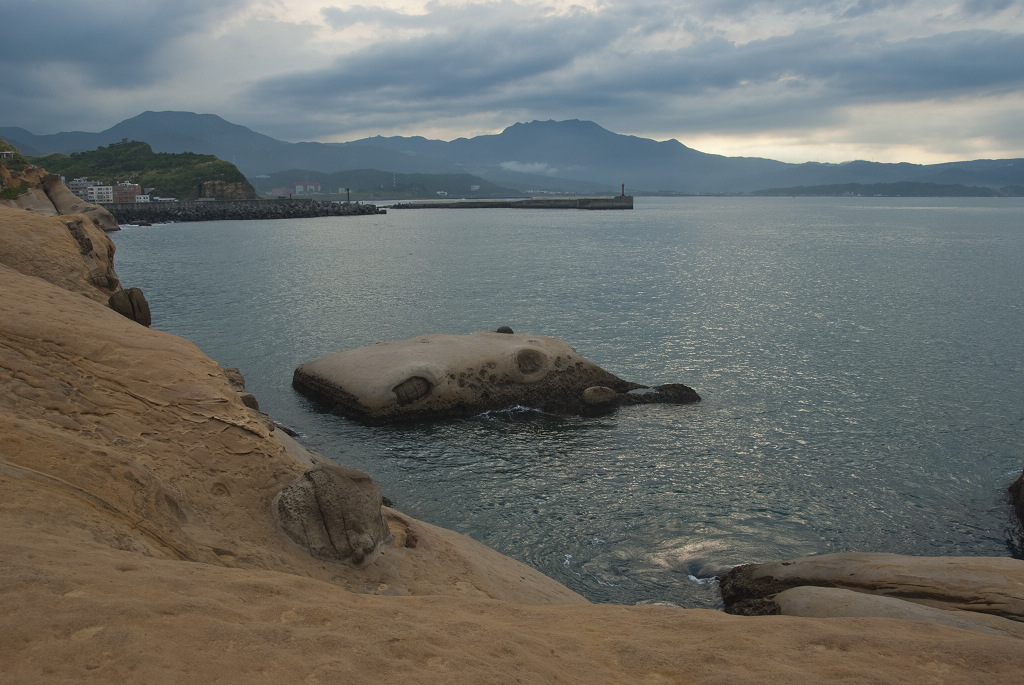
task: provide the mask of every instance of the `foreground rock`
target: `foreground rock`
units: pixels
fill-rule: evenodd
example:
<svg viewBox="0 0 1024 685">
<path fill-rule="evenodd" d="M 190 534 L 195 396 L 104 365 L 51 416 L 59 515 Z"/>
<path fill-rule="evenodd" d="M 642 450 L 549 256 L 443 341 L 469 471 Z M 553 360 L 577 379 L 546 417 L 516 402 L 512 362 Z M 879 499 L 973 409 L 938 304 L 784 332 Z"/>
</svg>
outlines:
<svg viewBox="0 0 1024 685">
<path fill-rule="evenodd" d="M 874 617 L 921 621 L 989 634 L 1024 639 L 1024 623 L 985 613 L 934 607 L 915 601 L 833 587 L 799 586 L 784 591 L 774 596 L 772 600 L 778 607 L 780 615 L 825 618 Z"/>
<path fill-rule="evenodd" d="M 39 256 L 21 255 L 22 270 L 0 263 L 0 608 L 0 681 L 7 683 L 421 683 L 788 682 L 1008 683 L 1019 679 L 1024 663 L 1020 640 L 926 623 L 889 619 L 809 619 L 775 616 L 750 618 L 653 606 L 596 606 L 549 578 L 459 534 L 383 509 L 393 542 L 361 569 L 318 559 L 280 533 L 272 512 L 273 499 L 324 459 L 270 426 L 244 402 L 241 378 L 222 369 L 186 340 L 139 326 L 106 307 L 103 296 L 68 290 L 26 270 Z M 64 224 L 56 224 L 50 237 L 63 242 Z M 85 287 L 78 274 L 69 280 L 74 288 Z M 9 226 L 0 213 L 0 236 Z"/>
<path fill-rule="evenodd" d="M 294 371 L 292 387 L 341 414 L 368 423 L 467 416 L 486 411 L 522 406 L 562 414 L 590 414 L 604 412 L 625 405 L 653 403 L 687 403 L 701 400 L 693 389 L 679 383 L 652 387 L 622 380 L 584 358 L 566 342 L 553 337 L 486 331 L 468 335 L 427 335 L 339 352 L 304 364 Z"/>
<path fill-rule="evenodd" d="M 745 565 L 732 569 L 719 580 L 726 612 L 744 615 L 853 616 L 898 617 L 929 621 L 1009 635 L 1024 637 L 1024 561 L 1010 558 L 973 557 L 918 557 L 890 554 L 841 553 L 824 555 L 779 562 Z"/>
<path fill-rule="evenodd" d="M 25 209 L 44 216 L 55 216 L 76 215 L 98 229 L 105 231 L 116 231 L 120 229 L 114 216 L 102 206 L 84 201 L 73 194 L 56 174 L 49 174 L 42 168 L 31 166 L 17 173 L 12 173 L 4 166 L 0 166 L 0 187 L 18 188 L 21 192 L 12 200 L 0 200 L 0 206 L 6 206 L 18 209 Z"/>
<path fill-rule="evenodd" d="M 79 216 L 47 217 L 38 213 L 0 206 L 0 262 L 22 273 L 42 278 L 62 288 L 82 295 L 105 305 L 111 296 L 120 289 L 121 285 L 114 269 L 114 246 L 105 232 Z"/>
<path fill-rule="evenodd" d="M 137 288 L 124 289 L 113 267 L 115 247 L 106 232 L 81 215 L 66 215 L 50 217 L 34 212 L 0 206 L 0 262 L 22 273 L 38 277 L 65 289 L 106 305 L 126 317 L 148 327 L 151 323 L 150 309 L 142 291 Z"/>
<path fill-rule="evenodd" d="M 273 511 L 282 530 L 294 541 L 316 558 L 363 567 L 375 560 L 385 545 L 393 541 L 386 518 L 382 511 L 382 495 L 380 489 L 365 473 L 330 463 L 320 463 L 306 471 L 303 475 L 280 492 L 273 502 Z"/>
</svg>

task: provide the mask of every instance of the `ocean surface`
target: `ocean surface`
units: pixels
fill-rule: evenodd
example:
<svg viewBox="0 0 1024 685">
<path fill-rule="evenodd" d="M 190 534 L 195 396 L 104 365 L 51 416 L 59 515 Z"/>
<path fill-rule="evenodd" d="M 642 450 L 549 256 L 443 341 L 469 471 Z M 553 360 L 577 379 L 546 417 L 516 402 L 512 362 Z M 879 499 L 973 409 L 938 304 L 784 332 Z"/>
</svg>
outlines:
<svg viewBox="0 0 1024 685">
<path fill-rule="evenodd" d="M 223 365 L 239 367 L 264 410 L 301 433 L 304 443 L 339 462 L 367 471 L 406 514 L 464 533 L 551 576 L 596 602 L 663 602 L 686 607 L 719 607 L 714 575 L 735 564 L 841 551 L 870 551 L 928 555 L 1009 555 L 1014 532 L 1005 488 L 1024 469 L 1024 201 L 1015 199 L 818 198 L 637 198 L 634 211 L 516 210 L 394 210 L 380 216 L 127 227 L 114 235 L 117 271 L 125 284 L 145 290 L 156 328 L 186 337 Z M 367 427 L 319 411 L 289 386 L 295 366 L 334 351 L 427 333 L 470 333 L 505 325 L 519 332 L 560 336 L 591 360 L 625 379 L 648 384 L 686 382 L 704 397 L 696 406 L 635 406 L 601 418 L 561 418 L 525 410 L 393 427 Z"/>
</svg>

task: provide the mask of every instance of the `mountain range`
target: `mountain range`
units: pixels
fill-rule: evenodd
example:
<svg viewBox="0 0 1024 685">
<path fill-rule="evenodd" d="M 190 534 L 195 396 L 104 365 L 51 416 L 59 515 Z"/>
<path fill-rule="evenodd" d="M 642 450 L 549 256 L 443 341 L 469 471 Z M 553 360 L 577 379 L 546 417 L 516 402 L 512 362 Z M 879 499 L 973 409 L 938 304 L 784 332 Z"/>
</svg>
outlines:
<svg viewBox="0 0 1024 685">
<path fill-rule="evenodd" d="M 576 120 L 516 123 L 498 134 L 444 141 L 417 137 L 371 137 L 344 143 L 286 142 L 256 132 L 215 115 L 168 111 L 143 113 L 96 134 L 82 131 L 37 135 L 22 128 L 0 127 L 0 136 L 29 156 L 86 151 L 125 140 L 147 141 L 155 152 L 211 154 L 235 164 L 250 180 L 283 171 L 333 173 L 361 169 L 410 174 L 471 174 L 503 186 L 529 192 L 618 193 L 623 183 L 630 193 L 739 193 L 771 188 L 853 183 L 864 184 L 911 182 L 993 187 L 1024 185 L 1024 159 L 978 160 L 929 165 L 859 161 L 836 164 L 810 162 L 797 164 L 755 157 L 729 157 L 701 152 L 674 140 L 660 141 L 611 132 L 592 122 Z"/>
</svg>

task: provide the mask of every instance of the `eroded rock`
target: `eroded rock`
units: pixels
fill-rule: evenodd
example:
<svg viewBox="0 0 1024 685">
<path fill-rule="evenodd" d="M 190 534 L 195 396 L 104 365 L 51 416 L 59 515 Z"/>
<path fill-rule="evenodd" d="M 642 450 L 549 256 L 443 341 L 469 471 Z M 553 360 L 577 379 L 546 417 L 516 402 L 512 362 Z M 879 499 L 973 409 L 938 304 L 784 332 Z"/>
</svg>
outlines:
<svg viewBox="0 0 1024 685">
<path fill-rule="evenodd" d="M 693 389 L 679 383 L 650 387 L 623 380 L 590 362 L 564 341 L 557 338 L 505 332 L 498 330 L 465 335 L 428 335 L 343 351 L 301 365 L 294 373 L 292 386 L 307 396 L 328 406 L 335 412 L 368 423 L 467 416 L 486 411 L 524 406 L 560 414 L 590 414 L 626 405 L 653 403 L 689 403 L 701 399 Z"/>
<path fill-rule="evenodd" d="M 0 206 L 0 262 L 22 273 L 42 278 L 62 288 L 83 294 L 91 299 L 106 304 L 110 296 L 122 286 L 113 267 L 115 246 L 106 234 L 80 215 L 63 216 L 55 218 L 32 212 Z"/>
<path fill-rule="evenodd" d="M 50 174 L 41 179 L 41 187 L 47 199 L 52 205 L 57 214 L 64 215 L 78 214 L 87 218 L 93 226 L 106 232 L 118 231 L 120 228 L 114 216 L 105 208 L 100 205 L 84 201 L 69 190 L 56 174 Z"/>
<path fill-rule="evenodd" d="M 378 556 L 383 546 L 391 543 L 391 536 L 387 522 L 382 510 L 382 497 L 380 489 L 365 473 L 331 463 L 318 463 L 280 492 L 272 504 L 277 523 L 290 539 L 318 559 L 360 567 L 366 566 Z"/>
<path fill-rule="evenodd" d="M 986 614 L 969 611 L 946 610 L 900 599 L 839 588 L 800 586 L 781 592 L 773 598 L 782 615 L 821 618 L 858 618 L 877 617 L 919 621 L 943 625 L 995 635 L 1024 638 L 1024 623 Z"/>
<path fill-rule="evenodd" d="M 149 327 L 152 321 L 150 308 L 140 288 L 129 288 L 120 290 L 111 295 L 108 301 L 110 308 L 128 318 L 144 326 Z"/>
<path fill-rule="evenodd" d="M 1018 519 L 1022 527 L 1024 527 L 1024 472 L 1008 489 Z"/>
<path fill-rule="evenodd" d="M 244 392 L 246 387 L 246 382 L 244 377 L 240 370 L 236 367 L 228 367 L 220 366 L 221 369 L 228 380 L 233 390 L 240 393 Z"/>
<path fill-rule="evenodd" d="M 746 565 L 734 568 L 720 578 L 720 587 L 726 611 L 733 614 L 752 615 L 783 613 L 778 599 L 785 590 L 804 586 L 842 588 L 859 592 L 896 598 L 947 610 L 978 612 L 1024 622 L 1024 561 L 1010 558 L 976 557 L 919 557 L 890 554 L 840 553 L 808 557 L 787 561 Z"/>
<path fill-rule="evenodd" d="M 583 391 L 583 400 L 586 405 L 599 407 L 607 406 L 615 403 L 619 394 L 612 389 L 605 386 L 592 386 Z"/>
</svg>

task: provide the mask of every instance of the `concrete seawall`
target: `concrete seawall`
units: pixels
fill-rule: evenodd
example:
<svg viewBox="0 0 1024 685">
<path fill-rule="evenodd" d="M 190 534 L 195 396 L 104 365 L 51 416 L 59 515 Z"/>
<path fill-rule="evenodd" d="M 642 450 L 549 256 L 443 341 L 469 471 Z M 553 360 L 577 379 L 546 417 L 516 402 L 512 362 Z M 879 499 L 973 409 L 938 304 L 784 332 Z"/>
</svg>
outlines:
<svg viewBox="0 0 1024 685">
<path fill-rule="evenodd" d="M 397 209 L 458 208 L 462 209 L 483 208 L 558 209 L 587 209 L 592 210 L 633 209 L 633 196 L 619 195 L 621 196 L 597 197 L 544 198 L 534 198 L 499 200 L 466 200 L 413 202 L 396 204 L 391 207 Z"/>
<path fill-rule="evenodd" d="M 375 205 L 369 204 L 328 202 L 309 199 L 285 199 L 277 200 L 208 201 L 133 203 L 111 203 L 103 205 L 121 224 L 185 222 L 195 221 L 300 218 L 331 216 L 352 216 L 385 213 Z"/>
</svg>

